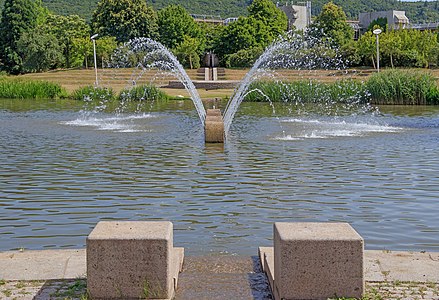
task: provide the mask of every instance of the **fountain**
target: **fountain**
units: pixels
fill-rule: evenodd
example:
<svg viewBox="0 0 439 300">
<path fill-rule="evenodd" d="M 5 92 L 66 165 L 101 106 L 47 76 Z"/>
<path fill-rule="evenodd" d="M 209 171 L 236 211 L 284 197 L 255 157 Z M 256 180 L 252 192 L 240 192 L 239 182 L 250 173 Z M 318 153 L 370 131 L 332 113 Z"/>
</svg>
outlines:
<svg viewBox="0 0 439 300">
<path fill-rule="evenodd" d="M 310 34 L 299 34 L 291 32 L 280 38 L 267 48 L 263 54 L 258 58 L 254 65 L 246 75 L 227 104 L 222 117 L 221 110 L 211 111 L 212 115 L 206 115 L 206 111 L 194 84 L 176 58 L 168 49 L 158 42 L 147 38 L 138 38 L 130 41 L 116 51 L 112 58 L 113 63 L 109 67 L 130 67 L 134 65 L 142 71 L 133 80 L 133 85 L 142 76 L 143 72 L 153 69 L 175 76 L 188 92 L 195 106 L 205 132 L 205 142 L 218 142 L 223 143 L 226 138 L 235 115 L 241 103 L 247 95 L 253 92 L 263 93 L 258 89 L 250 89 L 252 83 L 262 78 L 268 77 L 275 80 L 282 77 L 275 72 L 280 69 L 286 69 L 307 70 L 319 68 L 330 68 L 344 69 L 344 64 L 341 58 L 337 55 L 337 51 L 320 39 L 313 38 Z M 270 101 L 268 95 L 264 97 Z"/>
</svg>

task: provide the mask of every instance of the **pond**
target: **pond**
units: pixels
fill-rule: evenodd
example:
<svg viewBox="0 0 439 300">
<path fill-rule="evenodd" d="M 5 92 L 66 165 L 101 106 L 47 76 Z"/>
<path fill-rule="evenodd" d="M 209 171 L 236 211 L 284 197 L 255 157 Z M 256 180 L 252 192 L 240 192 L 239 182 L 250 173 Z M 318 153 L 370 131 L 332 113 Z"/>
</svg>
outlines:
<svg viewBox="0 0 439 300">
<path fill-rule="evenodd" d="M 152 105 L 144 113 L 115 115 L 110 113 L 84 114 L 80 103 L 63 101 L 0 100 L 0 250 L 24 249 L 80 248 L 85 246 L 85 238 L 99 220 L 171 220 L 174 224 L 174 245 L 185 247 L 188 255 L 225 254 L 256 255 L 258 246 L 272 245 L 272 222 L 348 222 L 364 237 L 366 249 L 414 250 L 439 251 L 439 107 L 379 107 L 379 113 L 360 113 L 338 116 L 312 112 L 305 113 L 277 104 L 276 111 L 266 103 L 242 103 L 236 115 L 224 145 L 205 144 L 199 118 L 191 101 L 175 101 Z"/>
</svg>

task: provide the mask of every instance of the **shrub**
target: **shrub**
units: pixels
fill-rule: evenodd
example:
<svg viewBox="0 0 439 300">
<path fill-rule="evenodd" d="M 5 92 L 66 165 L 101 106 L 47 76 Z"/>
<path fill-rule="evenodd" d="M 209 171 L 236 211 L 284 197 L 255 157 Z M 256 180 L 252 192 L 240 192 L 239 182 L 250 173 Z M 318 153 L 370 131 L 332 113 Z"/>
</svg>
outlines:
<svg viewBox="0 0 439 300">
<path fill-rule="evenodd" d="M 67 98 L 67 91 L 58 84 L 46 81 L 28 81 L 16 78 L 0 77 L 0 98 L 21 99 L 46 99 Z"/>
<path fill-rule="evenodd" d="M 375 104 L 389 104 L 412 105 L 435 104 L 439 104 L 439 93 L 435 78 L 429 73 L 424 71 L 404 70 L 385 70 L 381 72 L 373 74 L 367 82 L 367 88 L 371 96 L 371 102 Z"/>
<path fill-rule="evenodd" d="M 255 48 L 239 50 L 238 52 L 228 55 L 226 59 L 226 67 L 231 68 L 245 68 L 252 67 L 255 62 L 258 58 L 263 52 L 263 50 L 260 46 Z"/>
</svg>

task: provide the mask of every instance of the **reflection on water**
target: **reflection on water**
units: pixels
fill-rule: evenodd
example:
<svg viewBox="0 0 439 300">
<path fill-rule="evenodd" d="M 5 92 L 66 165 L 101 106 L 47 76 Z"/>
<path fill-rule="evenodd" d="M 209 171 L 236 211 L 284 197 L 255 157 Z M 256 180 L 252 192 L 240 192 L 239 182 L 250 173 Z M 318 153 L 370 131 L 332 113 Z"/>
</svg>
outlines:
<svg viewBox="0 0 439 300">
<path fill-rule="evenodd" d="M 176 102 L 144 114 L 118 116 L 103 114 L 85 117 L 80 114 L 78 105 L 45 102 L 28 107 L 21 102 L 3 101 L 0 105 L 0 179 L 0 251 L 23 247 L 31 249 L 84 247 L 87 235 L 99 220 L 171 220 L 174 224 L 176 245 L 185 247 L 189 254 L 228 253 L 255 254 L 258 246 L 271 244 L 272 223 L 276 221 L 334 221 L 349 222 L 365 239 L 367 249 L 439 250 L 439 206 L 437 202 L 439 191 L 439 109 L 412 107 L 404 113 L 388 107 L 381 108 L 381 114 L 339 117 L 281 114 L 274 116 L 269 105 L 244 103 L 238 112 L 225 145 L 205 145 L 197 114 L 190 103 Z"/>
</svg>

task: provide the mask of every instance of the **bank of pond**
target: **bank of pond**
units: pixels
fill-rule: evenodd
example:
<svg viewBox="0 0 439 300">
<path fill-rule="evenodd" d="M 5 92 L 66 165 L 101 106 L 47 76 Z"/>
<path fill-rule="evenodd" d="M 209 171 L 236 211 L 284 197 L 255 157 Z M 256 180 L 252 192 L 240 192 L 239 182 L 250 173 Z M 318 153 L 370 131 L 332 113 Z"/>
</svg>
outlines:
<svg viewBox="0 0 439 300">
<path fill-rule="evenodd" d="M 436 79 L 433 75 L 425 71 L 403 70 L 392 69 L 373 74 L 363 82 L 351 79 L 345 79 L 327 83 L 311 79 L 304 79 L 286 82 L 278 80 L 256 81 L 251 84 L 245 97 L 245 101 L 260 101 L 308 103 L 315 103 L 325 101 L 325 103 L 365 103 L 391 105 L 439 105 L 439 90 Z M 71 99 L 94 102 L 103 100 L 126 101 L 132 100 L 137 101 L 164 101 L 173 99 L 157 87 L 152 85 L 134 85 L 116 94 L 111 88 L 105 88 L 90 86 L 81 87 L 71 93 L 67 92 L 60 84 L 46 81 L 25 80 L 20 77 L 0 77 L 0 98 L 17 99 Z"/>
</svg>

